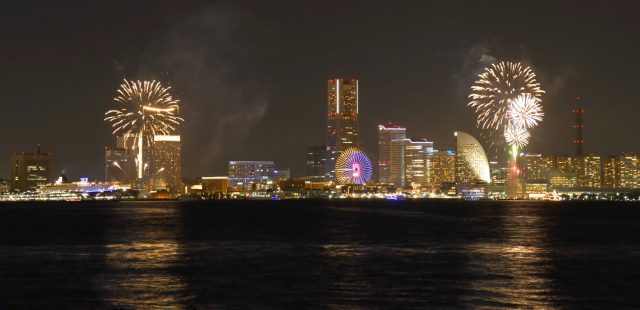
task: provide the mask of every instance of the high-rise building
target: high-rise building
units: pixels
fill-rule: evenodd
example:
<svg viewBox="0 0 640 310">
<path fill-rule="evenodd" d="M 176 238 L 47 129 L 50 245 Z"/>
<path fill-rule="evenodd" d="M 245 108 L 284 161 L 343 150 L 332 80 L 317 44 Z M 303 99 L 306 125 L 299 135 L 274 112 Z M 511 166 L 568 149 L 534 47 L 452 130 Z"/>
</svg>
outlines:
<svg viewBox="0 0 640 310">
<path fill-rule="evenodd" d="M 485 151 L 479 142 L 474 137 L 464 132 L 458 131 L 453 134 L 456 136 L 456 154 L 455 169 L 456 183 L 491 183 L 489 164 Z"/>
<path fill-rule="evenodd" d="M 616 180 L 616 175 L 617 159 L 615 156 L 611 156 L 603 159 L 602 165 L 603 167 L 602 176 L 602 187 L 605 188 L 612 189 L 617 187 Z"/>
<path fill-rule="evenodd" d="M 35 153 L 13 153 L 11 156 L 11 180 L 10 178 L 11 191 L 33 191 L 40 187 L 45 185 L 51 178 L 52 159 L 53 155 L 50 153 L 45 153 L 41 152 L 40 145 L 38 145 Z"/>
<path fill-rule="evenodd" d="M 575 149 L 575 156 L 579 157 L 583 155 L 583 146 L 584 142 L 583 137 L 583 127 L 584 129 L 583 120 L 583 116 L 584 110 L 582 106 L 581 97 L 577 97 L 572 111 L 574 115 L 574 122 L 573 126 L 574 132 L 574 137 L 573 142 Z"/>
<path fill-rule="evenodd" d="M 130 184 L 134 184 L 136 177 L 135 151 L 134 153 L 132 149 L 120 148 L 122 147 L 110 148 L 106 147 L 105 150 L 105 181 L 110 182 L 120 182 Z"/>
<path fill-rule="evenodd" d="M 616 160 L 616 168 L 615 166 L 616 174 L 616 188 L 629 189 L 635 189 L 640 188 L 640 184 L 639 173 L 640 167 L 638 155 L 634 154 L 621 154 Z"/>
<path fill-rule="evenodd" d="M 602 184 L 602 165 L 600 156 L 591 154 L 584 156 L 577 158 L 577 179 L 579 187 L 592 188 L 601 188 Z"/>
<path fill-rule="evenodd" d="M 154 191 L 167 190 L 171 195 L 176 195 L 182 192 L 181 159 L 181 140 L 179 135 L 158 135 L 154 137 L 154 142 L 149 149 L 146 162 L 148 165 L 145 169 L 145 174 L 147 190 Z"/>
<path fill-rule="evenodd" d="M 555 157 L 551 156 L 543 156 L 540 154 L 525 154 L 522 158 L 522 163 L 523 175 L 524 179 L 528 182 L 535 182 L 539 183 L 543 181 L 548 181 L 551 177 L 555 169 Z"/>
<path fill-rule="evenodd" d="M 326 151 L 325 146 L 313 146 L 308 148 L 306 159 L 306 174 L 307 178 L 315 179 L 319 179 L 323 178 L 324 174 L 325 155 Z"/>
<path fill-rule="evenodd" d="M 430 157 L 431 167 L 431 183 L 432 187 L 437 189 L 442 187 L 445 184 L 451 184 L 455 183 L 455 165 L 456 157 L 454 151 L 433 151 Z"/>
<path fill-rule="evenodd" d="M 235 191 L 243 191 L 256 190 L 270 187 L 275 180 L 276 174 L 276 167 L 273 161 L 230 161 L 229 166 L 228 187 Z"/>
<path fill-rule="evenodd" d="M 556 159 L 556 167 L 555 171 L 552 175 L 551 179 L 551 183 L 552 187 L 557 188 L 569 188 L 577 186 L 577 167 L 578 157 L 562 156 L 557 156 Z"/>
<path fill-rule="evenodd" d="M 406 128 L 396 125 L 389 124 L 378 126 L 378 174 L 380 183 L 394 184 L 399 187 L 404 187 L 405 183 L 405 148 Z"/>
<path fill-rule="evenodd" d="M 351 147 L 359 147 L 359 136 L 358 115 L 359 111 L 358 92 L 358 80 L 354 79 L 344 79 L 336 78 L 328 81 L 328 106 L 327 125 L 326 146 L 325 177 L 329 180 L 335 181 L 335 164 L 340 152 L 345 149 Z"/>
<path fill-rule="evenodd" d="M 429 141 L 426 139 L 404 139 L 404 153 L 405 157 L 404 161 L 405 167 L 405 182 L 404 187 L 412 187 L 416 185 L 419 185 L 424 188 L 429 187 L 431 182 L 430 178 L 431 170 L 431 165 L 430 156 L 433 152 L 433 142 Z"/>
</svg>

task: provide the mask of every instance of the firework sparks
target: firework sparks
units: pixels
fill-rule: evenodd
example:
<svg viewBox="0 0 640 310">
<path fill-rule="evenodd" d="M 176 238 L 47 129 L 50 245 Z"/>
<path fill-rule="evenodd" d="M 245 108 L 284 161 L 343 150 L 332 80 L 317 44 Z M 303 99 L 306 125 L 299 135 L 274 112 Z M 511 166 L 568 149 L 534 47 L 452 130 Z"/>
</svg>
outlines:
<svg viewBox="0 0 640 310">
<path fill-rule="evenodd" d="M 169 93 L 170 87 L 165 87 L 158 81 L 129 81 L 125 79 L 117 91 L 118 95 L 113 99 L 123 107 L 107 111 L 104 120 L 110 123 L 113 129 L 113 134 L 122 136 L 126 145 L 137 150 L 136 164 L 138 169 L 138 178 L 142 178 L 144 167 L 142 152 L 143 148 L 152 145 L 155 135 L 168 135 L 174 133 L 180 123 L 184 121 L 178 114 L 179 110 L 179 100 L 173 98 Z"/>
<path fill-rule="evenodd" d="M 544 93 L 536 79 L 536 76 L 530 67 L 524 67 L 521 63 L 507 62 L 500 62 L 487 68 L 480 74 L 478 79 L 471 88 L 473 92 L 469 95 L 470 101 L 468 105 L 474 108 L 477 114 L 477 124 L 479 128 L 502 131 L 507 126 L 507 111 L 512 101 L 522 94 L 526 93 L 538 99 Z"/>
<path fill-rule="evenodd" d="M 124 107 L 105 112 L 105 121 L 111 123 L 113 130 L 113 134 L 121 135 L 125 141 L 132 139 L 135 141 L 142 140 L 143 145 L 147 146 L 152 144 L 154 136 L 159 135 L 168 135 L 175 131 L 183 119 L 177 116 L 179 108 L 178 104 L 179 100 L 173 99 L 169 92 L 170 87 L 164 87 L 160 82 L 154 81 L 129 81 L 125 79 L 124 82 L 117 91 L 118 95 L 113 99 Z"/>
<path fill-rule="evenodd" d="M 541 121 L 544 114 L 542 111 L 542 107 L 539 99 L 527 93 L 519 95 L 516 99 L 512 101 L 507 110 L 507 116 L 510 123 L 517 127 L 521 127 L 527 129 L 534 127 Z"/>
<path fill-rule="evenodd" d="M 518 148 L 522 148 L 527 145 L 530 137 L 530 134 L 527 129 L 518 126 L 514 126 L 510 124 L 505 128 L 504 135 L 507 144 L 518 147 Z"/>
<path fill-rule="evenodd" d="M 477 126 L 485 131 L 484 136 L 488 137 L 491 147 L 497 141 L 493 140 L 500 135 L 504 136 L 506 143 L 513 146 L 522 147 L 526 145 L 530 136 L 528 129 L 536 126 L 541 121 L 543 116 L 540 98 L 544 93 L 536 79 L 535 73 L 528 67 L 524 67 L 521 63 L 513 62 L 499 62 L 488 67 L 479 75 L 479 79 L 471 86 L 471 90 L 469 106 L 474 108 L 477 115 Z"/>
</svg>

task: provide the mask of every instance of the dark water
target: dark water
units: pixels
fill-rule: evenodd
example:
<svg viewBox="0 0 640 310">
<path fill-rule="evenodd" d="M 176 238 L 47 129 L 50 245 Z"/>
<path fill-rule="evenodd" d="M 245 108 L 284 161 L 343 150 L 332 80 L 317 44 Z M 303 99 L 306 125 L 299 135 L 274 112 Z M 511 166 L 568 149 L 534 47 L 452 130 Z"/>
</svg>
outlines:
<svg viewBox="0 0 640 310">
<path fill-rule="evenodd" d="M 468 203 L 448 201 L 398 202 L 228 202 L 150 202 L 104 203 L 0 204 L 0 307 L 115 308 L 141 308 L 175 306 L 179 308 L 252 307 L 340 308 L 513 307 L 640 308 L 640 205 L 603 203 L 562 203 L 496 202 Z"/>
</svg>

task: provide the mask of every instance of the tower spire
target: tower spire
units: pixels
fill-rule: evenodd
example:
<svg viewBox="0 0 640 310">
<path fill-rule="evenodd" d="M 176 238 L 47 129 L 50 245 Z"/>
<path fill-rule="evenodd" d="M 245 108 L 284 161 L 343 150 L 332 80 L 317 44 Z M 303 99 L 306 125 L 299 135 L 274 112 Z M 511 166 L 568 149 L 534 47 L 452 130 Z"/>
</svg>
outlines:
<svg viewBox="0 0 640 310">
<path fill-rule="evenodd" d="M 583 156 L 583 142 L 584 144 L 582 132 L 583 128 L 583 122 L 582 117 L 584 110 L 582 107 L 582 100 L 579 95 L 576 100 L 572 111 L 574 115 L 574 122 L 573 126 L 574 130 L 574 137 L 573 142 L 575 149 L 575 156 Z"/>
</svg>

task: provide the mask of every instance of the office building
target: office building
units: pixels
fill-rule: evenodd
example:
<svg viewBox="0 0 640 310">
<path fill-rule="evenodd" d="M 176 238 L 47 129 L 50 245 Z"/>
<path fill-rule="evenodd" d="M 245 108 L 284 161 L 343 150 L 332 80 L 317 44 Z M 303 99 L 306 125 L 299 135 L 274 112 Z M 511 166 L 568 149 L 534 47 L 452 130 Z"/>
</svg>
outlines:
<svg viewBox="0 0 640 310">
<path fill-rule="evenodd" d="M 404 187 L 419 187 L 426 188 L 431 186 L 430 177 L 431 164 L 429 155 L 433 153 L 433 142 L 431 142 L 426 139 L 404 139 L 404 153 L 405 157 L 404 161 L 405 167 L 405 182 Z"/>
<path fill-rule="evenodd" d="M 614 156 L 609 156 L 611 157 L 604 158 L 602 164 L 602 188 L 612 189 L 617 187 L 616 180 L 616 176 L 617 158 Z"/>
<path fill-rule="evenodd" d="M 247 191 L 256 190 L 273 189 L 273 183 L 275 180 L 276 172 L 276 167 L 273 161 L 230 161 L 229 166 L 228 187 L 234 191 Z"/>
<path fill-rule="evenodd" d="M 543 156 L 540 154 L 526 154 L 521 157 L 522 163 L 523 177 L 527 182 L 531 182 L 548 181 L 551 177 L 555 169 L 555 158 L 552 156 Z"/>
<path fill-rule="evenodd" d="M 431 183 L 432 187 L 436 189 L 441 189 L 445 186 L 453 185 L 455 182 L 455 165 L 456 157 L 454 151 L 434 151 L 430 156 L 431 169 L 430 173 Z"/>
<path fill-rule="evenodd" d="M 335 181 L 335 167 L 336 161 L 341 151 L 350 147 L 359 147 L 359 136 L 358 115 L 359 111 L 358 92 L 358 80 L 354 79 L 343 79 L 337 78 L 328 81 L 328 111 L 327 120 L 325 168 L 325 176 L 327 180 Z"/>
<path fill-rule="evenodd" d="M 306 175 L 308 179 L 315 180 L 321 180 L 324 176 L 324 169 L 326 150 L 325 146 L 313 146 L 308 148 L 307 152 L 306 161 Z"/>
<path fill-rule="evenodd" d="M 223 194 L 227 192 L 228 186 L 228 177 L 224 176 L 216 176 L 212 177 L 202 177 L 201 182 L 202 192 L 208 194 L 219 194 L 219 193 Z"/>
<path fill-rule="evenodd" d="M 53 155 L 50 153 L 45 153 L 41 152 L 40 145 L 38 145 L 35 153 L 13 153 L 11 156 L 11 176 L 10 183 L 11 191 L 18 191 L 22 192 L 27 191 L 34 191 L 40 187 L 44 186 L 51 178 L 52 160 Z"/>
<path fill-rule="evenodd" d="M 635 189 L 640 188 L 639 172 L 640 168 L 638 155 L 632 154 L 623 154 L 617 157 L 615 170 L 616 172 L 616 188 L 627 189 Z"/>
<path fill-rule="evenodd" d="M 181 159 L 181 140 L 179 135 L 158 135 L 154 137 L 154 142 L 149 148 L 146 156 L 147 160 L 145 161 L 148 165 L 145 169 L 145 181 L 148 191 L 166 191 L 174 196 L 182 192 Z"/>
<path fill-rule="evenodd" d="M 129 149 L 119 147 L 113 148 L 106 147 L 105 150 L 105 181 L 110 182 L 118 182 L 130 184 L 134 184 L 136 177 L 136 166 L 135 159 L 136 153 Z"/>
<path fill-rule="evenodd" d="M 405 187 L 405 150 L 406 128 L 392 124 L 378 125 L 378 175 L 380 183 L 391 184 L 401 187 Z"/>
<path fill-rule="evenodd" d="M 602 165 L 600 156 L 589 154 L 590 155 L 582 156 L 577 158 L 577 179 L 579 187 L 588 188 L 601 188 L 602 184 Z"/>
</svg>

